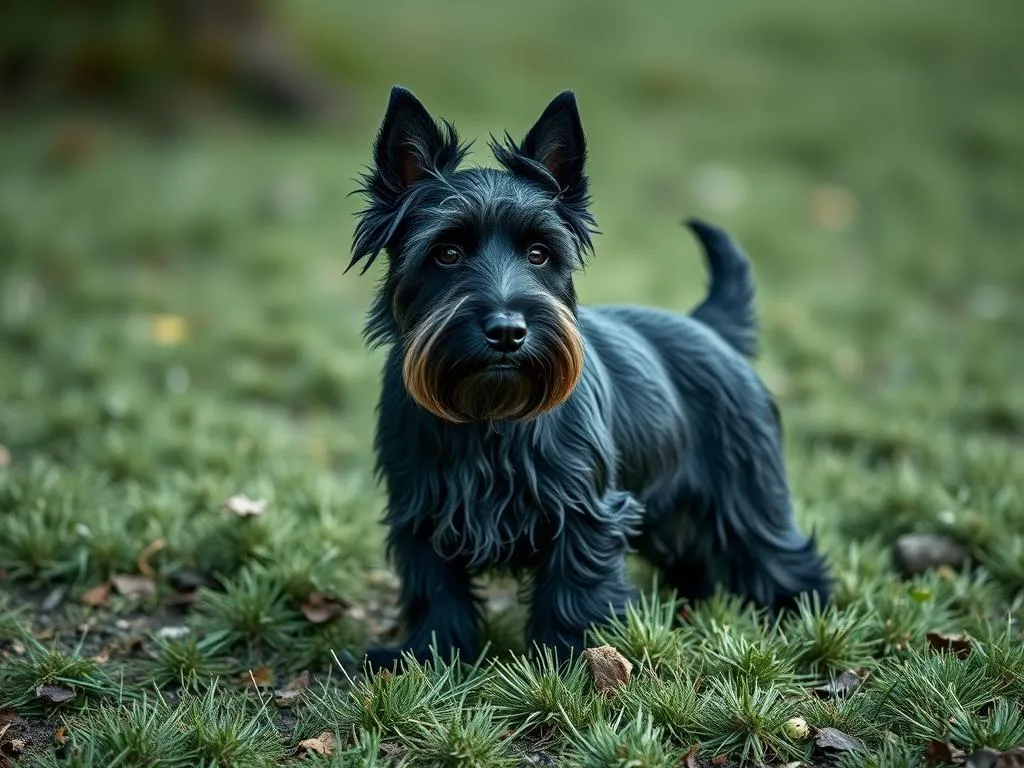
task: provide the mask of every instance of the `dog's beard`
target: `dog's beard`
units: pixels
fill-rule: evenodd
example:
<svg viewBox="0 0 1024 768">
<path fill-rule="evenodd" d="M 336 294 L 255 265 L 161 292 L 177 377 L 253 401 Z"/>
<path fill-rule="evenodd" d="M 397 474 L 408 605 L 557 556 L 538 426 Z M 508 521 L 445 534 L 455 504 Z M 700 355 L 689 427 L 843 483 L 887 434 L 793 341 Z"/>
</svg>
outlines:
<svg viewBox="0 0 1024 768">
<path fill-rule="evenodd" d="M 403 376 L 406 389 L 418 404 L 441 419 L 456 422 L 532 419 L 558 406 L 569 397 L 582 373 L 584 356 L 582 339 L 573 314 L 564 306 L 553 300 L 544 302 L 546 311 L 531 320 L 531 334 L 541 339 L 511 361 L 498 364 L 494 361 L 472 362 L 442 351 L 441 339 L 466 301 L 466 297 L 445 302 L 426 315 L 407 336 L 403 364 Z"/>
</svg>

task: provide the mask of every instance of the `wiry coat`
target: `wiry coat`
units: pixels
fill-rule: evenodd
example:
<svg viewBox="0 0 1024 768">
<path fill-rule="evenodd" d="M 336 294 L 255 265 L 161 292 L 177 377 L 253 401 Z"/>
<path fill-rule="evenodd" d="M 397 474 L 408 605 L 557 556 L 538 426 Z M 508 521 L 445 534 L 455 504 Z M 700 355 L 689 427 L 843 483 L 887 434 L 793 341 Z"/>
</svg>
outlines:
<svg viewBox="0 0 1024 768">
<path fill-rule="evenodd" d="M 707 299 L 688 316 L 641 307 L 577 307 L 570 275 L 591 247 L 583 139 L 573 98 L 566 93 L 555 100 L 521 144 L 491 145 L 505 170 L 456 170 L 465 153 L 450 125 L 438 130 L 412 95 L 396 88 L 377 143 L 376 160 L 364 187 L 370 203 L 357 228 L 353 264 L 388 249 L 388 270 L 366 327 L 370 342 L 392 345 L 384 368 L 375 447 L 387 494 L 388 549 L 401 580 L 400 602 L 409 635 L 401 647 L 370 650 L 370 661 L 389 666 L 403 649 L 425 659 L 432 641 L 443 655 L 457 649 L 465 658 L 477 655 L 479 608 L 472 577 L 489 568 L 505 568 L 527 579 L 531 609 L 529 642 L 578 649 L 588 628 L 621 614 L 634 592 L 626 577 L 625 554 L 633 548 L 653 561 L 683 598 L 705 598 L 718 583 L 760 605 L 781 608 L 805 591 L 828 597 L 826 570 L 813 542 L 794 526 L 776 406 L 747 361 L 757 347 L 752 282 L 746 258 L 724 232 L 694 220 L 689 224 L 704 248 L 712 277 Z M 549 307 L 565 307 L 582 342 L 582 367 L 565 397 L 530 419 L 443 419 L 409 395 L 408 337 L 420 331 L 427 311 L 448 300 L 460 315 L 428 355 L 454 367 L 453 357 L 489 361 L 474 321 L 476 308 L 503 302 L 526 308 L 539 357 L 564 329 Z M 455 275 L 422 266 L 441 234 L 456 230 L 472 233 L 476 264 Z M 520 267 L 511 255 L 521 231 L 545 240 L 560 257 L 542 271 Z"/>
</svg>

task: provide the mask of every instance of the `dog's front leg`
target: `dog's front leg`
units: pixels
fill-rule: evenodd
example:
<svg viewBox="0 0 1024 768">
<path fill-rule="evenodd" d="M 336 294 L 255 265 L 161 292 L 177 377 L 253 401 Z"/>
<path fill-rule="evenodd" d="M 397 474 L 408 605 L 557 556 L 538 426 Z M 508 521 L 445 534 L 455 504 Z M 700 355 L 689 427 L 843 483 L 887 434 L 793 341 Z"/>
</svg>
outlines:
<svg viewBox="0 0 1024 768">
<path fill-rule="evenodd" d="M 532 645 L 554 647 L 562 661 L 569 652 L 577 652 L 583 648 L 586 633 L 592 626 L 606 624 L 614 616 L 624 616 L 626 605 L 635 597 L 635 590 L 628 581 L 625 560 L 630 532 L 640 517 L 640 506 L 629 494 L 619 491 L 608 491 L 590 510 L 568 511 L 560 531 L 534 577 L 528 638 Z"/>
<path fill-rule="evenodd" d="M 443 660 L 448 660 L 453 651 L 458 651 L 461 661 L 474 662 L 478 654 L 478 602 L 472 590 L 471 578 L 463 560 L 443 558 L 435 551 L 428 536 L 410 526 L 395 526 L 388 534 L 388 549 L 401 583 L 398 599 L 407 635 L 405 642 L 398 646 L 369 648 L 366 657 L 374 669 L 392 669 L 403 653 L 412 653 L 420 663 L 430 660 L 432 643 Z"/>
</svg>

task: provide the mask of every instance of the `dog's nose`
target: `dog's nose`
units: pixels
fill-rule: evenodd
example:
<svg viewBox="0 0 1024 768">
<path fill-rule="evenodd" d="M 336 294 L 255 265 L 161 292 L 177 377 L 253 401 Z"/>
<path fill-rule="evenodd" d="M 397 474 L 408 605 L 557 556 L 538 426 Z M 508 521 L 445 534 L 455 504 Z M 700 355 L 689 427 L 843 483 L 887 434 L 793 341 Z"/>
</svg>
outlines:
<svg viewBox="0 0 1024 768">
<path fill-rule="evenodd" d="M 504 312 L 493 314 L 484 321 L 483 328 L 484 334 L 492 349 L 502 352 L 512 352 L 518 350 L 523 344 L 527 335 L 527 326 L 522 314 Z"/>
</svg>

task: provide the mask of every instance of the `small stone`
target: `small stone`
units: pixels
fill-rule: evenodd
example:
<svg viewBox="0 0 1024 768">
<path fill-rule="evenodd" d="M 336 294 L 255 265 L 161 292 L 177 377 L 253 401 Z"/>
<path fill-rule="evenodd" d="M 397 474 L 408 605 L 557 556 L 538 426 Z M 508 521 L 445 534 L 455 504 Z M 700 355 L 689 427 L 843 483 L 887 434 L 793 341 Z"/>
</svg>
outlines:
<svg viewBox="0 0 1024 768">
<path fill-rule="evenodd" d="M 810 729 L 805 719 L 798 716 L 788 719 L 784 726 L 784 730 L 788 738 L 794 741 L 802 741 L 808 738 L 810 733 Z"/>
<path fill-rule="evenodd" d="M 921 533 L 923 534 L 906 534 L 898 538 L 894 545 L 892 555 L 894 563 L 898 569 L 906 575 L 916 575 L 943 566 L 958 569 L 967 561 L 969 554 L 965 547 L 949 537 L 936 534 Z"/>
<path fill-rule="evenodd" d="M 187 626 L 165 626 L 156 631 L 156 637 L 167 640 L 178 640 L 188 636 L 192 630 Z"/>
</svg>

